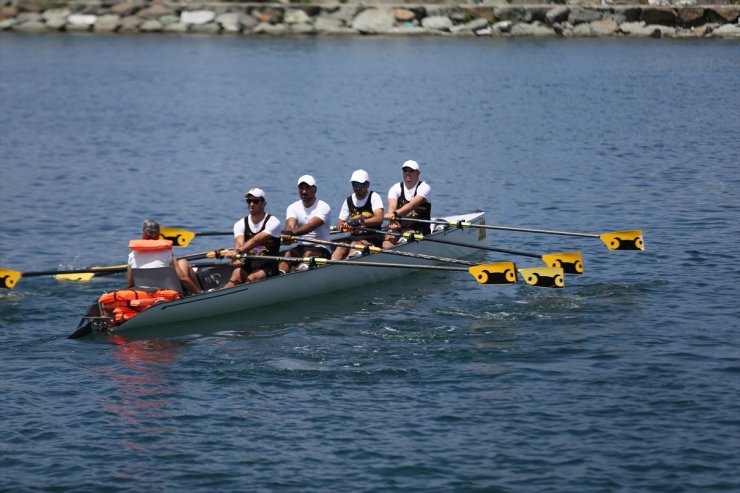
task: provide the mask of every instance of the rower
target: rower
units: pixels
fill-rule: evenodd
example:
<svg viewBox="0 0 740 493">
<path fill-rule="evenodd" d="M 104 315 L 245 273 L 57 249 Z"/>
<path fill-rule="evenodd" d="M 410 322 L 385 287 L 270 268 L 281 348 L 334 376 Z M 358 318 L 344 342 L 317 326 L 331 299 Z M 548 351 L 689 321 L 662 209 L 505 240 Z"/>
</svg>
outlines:
<svg viewBox="0 0 740 493">
<path fill-rule="evenodd" d="M 316 198 L 317 187 L 314 177 L 310 175 L 303 175 L 298 179 L 297 183 L 300 200 L 293 203 L 287 208 L 285 226 L 282 237 L 288 242 L 292 236 L 305 236 L 325 241 L 330 241 L 331 207 L 325 202 Z M 316 257 L 329 259 L 331 255 L 330 247 L 314 243 L 308 242 L 301 242 L 296 246 L 284 252 L 284 257 Z M 288 273 L 292 267 L 291 263 L 283 261 L 279 265 L 280 272 Z M 309 267 L 305 264 L 301 264 L 296 270 L 304 270 Z"/>
<path fill-rule="evenodd" d="M 431 204 L 430 200 L 431 188 L 428 183 L 420 180 L 420 166 L 415 160 L 407 160 L 402 165 L 403 181 L 393 185 L 388 192 L 388 211 L 383 218 L 389 221 L 388 229 L 394 232 L 430 234 L 430 224 L 412 221 L 414 218 L 430 220 L 431 216 Z M 398 243 L 400 236 L 396 234 L 384 236 L 383 248 L 390 248 Z"/>
<path fill-rule="evenodd" d="M 190 294 L 200 294 L 202 289 L 195 273 L 187 260 L 183 259 L 176 259 L 172 251 L 172 244 L 170 240 L 160 239 L 160 227 L 157 221 L 149 219 L 143 222 L 142 231 L 142 236 L 140 240 L 132 240 L 128 243 L 131 250 L 128 257 L 127 278 L 127 286 L 158 289 L 173 289 L 181 293 L 184 287 Z"/>
<path fill-rule="evenodd" d="M 384 219 L 383 215 L 384 211 L 382 198 L 378 193 L 370 190 L 370 181 L 368 173 L 364 170 L 358 168 L 351 176 L 350 180 L 354 193 L 346 198 L 341 207 L 337 224 L 337 230 L 352 233 L 347 241 L 358 246 L 370 245 L 380 247 L 383 240 L 382 234 L 363 231 L 359 227 L 365 227 L 378 230 L 382 225 Z M 343 246 L 337 246 L 332 255 L 332 260 L 343 260 L 349 255 L 353 256 L 362 254 L 362 250 L 352 250 Z"/>
<path fill-rule="evenodd" d="M 246 193 L 245 197 L 249 212 L 248 216 L 238 220 L 233 226 L 234 238 L 234 248 L 227 253 L 225 257 L 233 257 L 238 254 L 278 256 L 280 249 L 280 231 L 281 224 L 279 219 L 265 212 L 266 202 L 265 192 L 259 188 L 252 188 Z M 233 272 L 229 280 L 223 287 L 227 288 L 247 282 L 253 282 L 275 276 L 278 272 L 278 263 L 273 260 L 261 260 L 241 261 L 237 260 L 238 266 Z"/>
</svg>

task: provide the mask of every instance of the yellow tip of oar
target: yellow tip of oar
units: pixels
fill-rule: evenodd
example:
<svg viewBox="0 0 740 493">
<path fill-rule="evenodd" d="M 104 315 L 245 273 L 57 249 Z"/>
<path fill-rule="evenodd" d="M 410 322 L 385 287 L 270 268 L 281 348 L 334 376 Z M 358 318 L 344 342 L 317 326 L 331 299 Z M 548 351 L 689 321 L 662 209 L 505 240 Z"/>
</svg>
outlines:
<svg viewBox="0 0 740 493">
<path fill-rule="evenodd" d="M 93 278 L 95 274 L 91 272 L 87 273 L 83 273 L 63 274 L 58 274 L 54 276 L 56 280 L 66 281 L 70 281 L 83 282 L 89 281 Z"/>
<path fill-rule="evenodd" d="M 562 268 L 566 274 L 583 274 L 583 265 L 582 254 L 575 252 L 566 252 L 564 253 L 554 253 L 542 255 L 542 260 L 550 267 Z"/>
<path fill-rule="evenodd" d="M 183 247 L 188 246 L 190 242 L 194 239 L 195 233 L 191 231 L 173 228 L 165 227 L 160 227 L 160 235 L 165 239 L 171 240 L 174 246 Z"/>
<path fill-rule="evenodd" d="M 644 245 L 643 234 L 641 230 L 633 230 L 629 231 L 624 231 L 601 234 L 599 237 L 604 244 L 611 250 L 644 250 Z"/>
<path fill-rule="evenodd" d="M 7 289 L 13 289 L 20 278 L 22 276 L 22 272 L 4 269 L 0 269 L 0 287 Z"/>
<path fill-rule="evenodd" d="M 527 284 L 538 287 L 555 288 L 564 288 L 564 272 L 562 268 L 550 267 L 534 267 L 532 268 L 524 268 L 518 270 Z"/>
<path fill-rule="evenodd" d="M 512 284 L 516 282 L 516 265 L 512 262 L 501 262 L 497 263 L 476 265 L 469 268 L 468 271 L 476 280 L 479 284 Z"/>
</svg>

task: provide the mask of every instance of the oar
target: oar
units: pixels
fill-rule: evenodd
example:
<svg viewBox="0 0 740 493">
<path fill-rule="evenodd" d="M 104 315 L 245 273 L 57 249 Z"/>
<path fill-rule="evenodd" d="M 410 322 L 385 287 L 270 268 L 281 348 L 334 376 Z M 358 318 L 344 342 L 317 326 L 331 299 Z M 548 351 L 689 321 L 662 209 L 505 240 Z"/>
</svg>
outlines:
<svg viewBox="0 0 740 493">
<path fill-rule="evenodd" d="M 522 232 L 545 234 L 568 236 L 594 238 L 598 238 L 611 250 L 644 250 L 644 245 L 643 234 L 641 230 L 634 230 L 603 233 L 602 234 L 580 233 L 550 230 L 535 229 L 470 223 L 465 221 L 452 222 L 441 219 L 430 220 L 414 219 L 408 219 L 417 222 L 436 224 L 446 224 L 461 228 L 473 228 Z"/>
<path fill-rule="evenodd" d="M 160 234 L 162 238 L 172 240 L 174 246 L 181 247 L 187 247 L 196 236 L 232 236 L 234 232 L 230 231 L 223 232 L 217 231 L 194 232 L 189 230 L 167 227 L 160 227 Z M 332 231 L 332 233 L 336 233 L 336 231 Z"/>
<path fill-rule="evenodd" d="M 497 248 L 488 246 L 441 239 L 416 233 L 404 233 L 389 231 L 363 228 L 363 231 L 373 232 L 387 234 L 394 236 L 403 237 L 409 240 L 417 241 L 421 240 L 470 248 L 496 252 L 541 259 L 548 267 L 562 268 L 565 274 L 583 274 L 583 262 L 582 255 L 577 252 L 567 252 L 553 253 L 541 255 L 520 251 Z"/>
<path fill-rule="evenodd" d="M 54 276 L 58 279 L 65 280 L 88 280 L 95 275 L 104 275 L 125 272 L 128 266 L 124 264 L 120 265 L 103 267 L 93 267 L 80 269 L 60 270 L 36 271 L 24 272 L 6 269 L 0 269 L 0 288 L 13 289 L 20 278 L 25 277 Z M 206 258 L 214 258 L 216 253 L 211 251 L 179 257 L 188 260 L 196 260 Z"/>
<path fill-rule="evenodd" d="M 504 262 L 475 265 L 468 268 L 463 267 L 416 264 L 407 264 L 376 262 L 370 262 L 354 260 L 333 260 L 315 257 L 295 257 L 250 255 L 236 254 L 234 258 L 253 260 L 271 260 L 305 264 L 311 267 L 327 265 L 340 265 L 356 267 L 372 267 L 406 269 L 448 271 L 469 272 L 479 284 L 514 284 L 516 280 L 516 265 L 512 262 Z"/>
<path fill-rule="evenodd" d="M 357 245 L 349 243 L 336 242 L 317 239 L 304 236 L 294 236 L 293 239 L 319 244 L 338 247 L 342 247 L 361 251 L 364 253 L 384 253 L 388 254 L 428 260 L 472 266 L 477 264 L 465 260 L 435 256 L 431 255 L 386 249 L 371 245 Z"/>
</svg>

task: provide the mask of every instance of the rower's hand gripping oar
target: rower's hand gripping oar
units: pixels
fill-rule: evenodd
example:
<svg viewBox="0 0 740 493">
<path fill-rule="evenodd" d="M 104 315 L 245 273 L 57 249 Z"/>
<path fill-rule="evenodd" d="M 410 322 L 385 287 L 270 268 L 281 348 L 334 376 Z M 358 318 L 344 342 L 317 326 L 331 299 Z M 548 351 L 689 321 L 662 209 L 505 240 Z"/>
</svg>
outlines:
<svg viewBox="0 0 740 493">
<path fill-rule="evenodd" d="M 598 238 L 611 250 L 644 250 L 644 245 L 643 232 L 640 230 L 635 230 L 612 232 L 599 234 L 579 233 L 560 231 L 501 226 L 481 224 L 475 224 L 464 221 L 459 221 L 455 223 L 440 219 L 433 220 L 413 219 L 413 221 L 434 224 L 445 224 L 461 228 L 473 228 L 544 234 L 594 238 Z"/>
<path fill-rule="evenodd" d="M 339 265 L 357 267 L 371 267 L 424 270 L 434 270 L 468 272 L 474 277 L 479 284 L 495 284 L 499 285 L 512 284 L 516 283 L 516 265 L 512 262 L 505 262 L 477 265 L 467 268 L 463 267 L 417 264 L 406 264 L 352 260 L 336 260 L 314 257 L 294 257 L 236 254 L 233 258 L 248 260 L 267 260 L 284 261 L 294 263 L 303 263 L 311 267 L 316 267 L 326 265 Z"/>
</svg>

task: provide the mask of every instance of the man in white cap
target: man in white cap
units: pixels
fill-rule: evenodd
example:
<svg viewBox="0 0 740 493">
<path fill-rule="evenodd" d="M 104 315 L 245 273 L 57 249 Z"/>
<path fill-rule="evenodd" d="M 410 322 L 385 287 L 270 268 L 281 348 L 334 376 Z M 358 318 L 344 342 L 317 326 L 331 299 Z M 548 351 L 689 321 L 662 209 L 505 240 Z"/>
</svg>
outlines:
<svg viewBox="0 0 740 493">
<path fill-rule="evenodd" d="M 326 241 L 330 240 L 331 207 L 325 202 L 316 198 L 317 187 L 314 177 L 310 175 L 303 175 L 298 179 L 297 183 L 300 200 L 293 203 L 287 208 L 285 226 L 282 235 L 291 236 L 306 236 Z M 283 256 L 296 258 L 305 257 L 331 258 L 331 249 L 327 246 L 303 241 L 299 241 L 297 246 L 285 252 Z M 295 264 L 287 262 L 280 262 L 279 267 L 281 272 L 287 273 Z M 302 270 L 308 267 L 302 263 L 297 270 Z"/>
<path fill-rule="evenodd" d="M 409 232 L 427 234 L 431 231 L 430 224 L 414 222 L 413 218 L 431 220 L 431 187 L 425 182 L 420 180 L 420 166 L 415 160 L 407 160 L 402 165 L 403 181 L 395 184 L 390 189 L 388 195 L 388 210 L 384 218 L 389 221 L 388 229 L 398 232 Z M 383 248 L 389 248 L 398 243 L 399 237 L 395 235 L 386 235 L 383 244 Z"/>
<path fill-rule="evenodd" d="M 225 257 L 232 257 L 237 254 L 277 256 L 280 251 L 280 242 L 281 224 L 279 219 L 265 212 L 266 202 L 265 192 L 259 188 L 252 188 L 246 193 L 245 197 L 249 212 L 248 216 L 238 220 L 233 226 L 234 238 L 234 248 L 227 253 Z M 229 280 L 223 287 L 228 288 L 247 282 L 253 282 L 273 276 L 278 273 L 277 261 L 267 260 L 239 261 L 239 266 L 233 271 Z"/>
<path fill-rule="evenodd" d="M 371 245 L 378 246 L 382 244 L 383 238 L 381 234 L 364 232 L 360 228 L 380 229 L 384 220 L 384 213 L 383 202 L 380 194 L 370 190 L 370 181 L 368 173 L 364 170 L 358 168 L 351 176 L 350 180 L 354 193 L 343 202 L 338 219 L 337 228 L 341 231 L 354 233 L 347 240 L 356 245 Z M 361 254 L 361 250 L 351 250 L 346 247 L 336 247 L 331 259 L 338 260 L 344 259 L 351 254 Z"/>
</svg>

